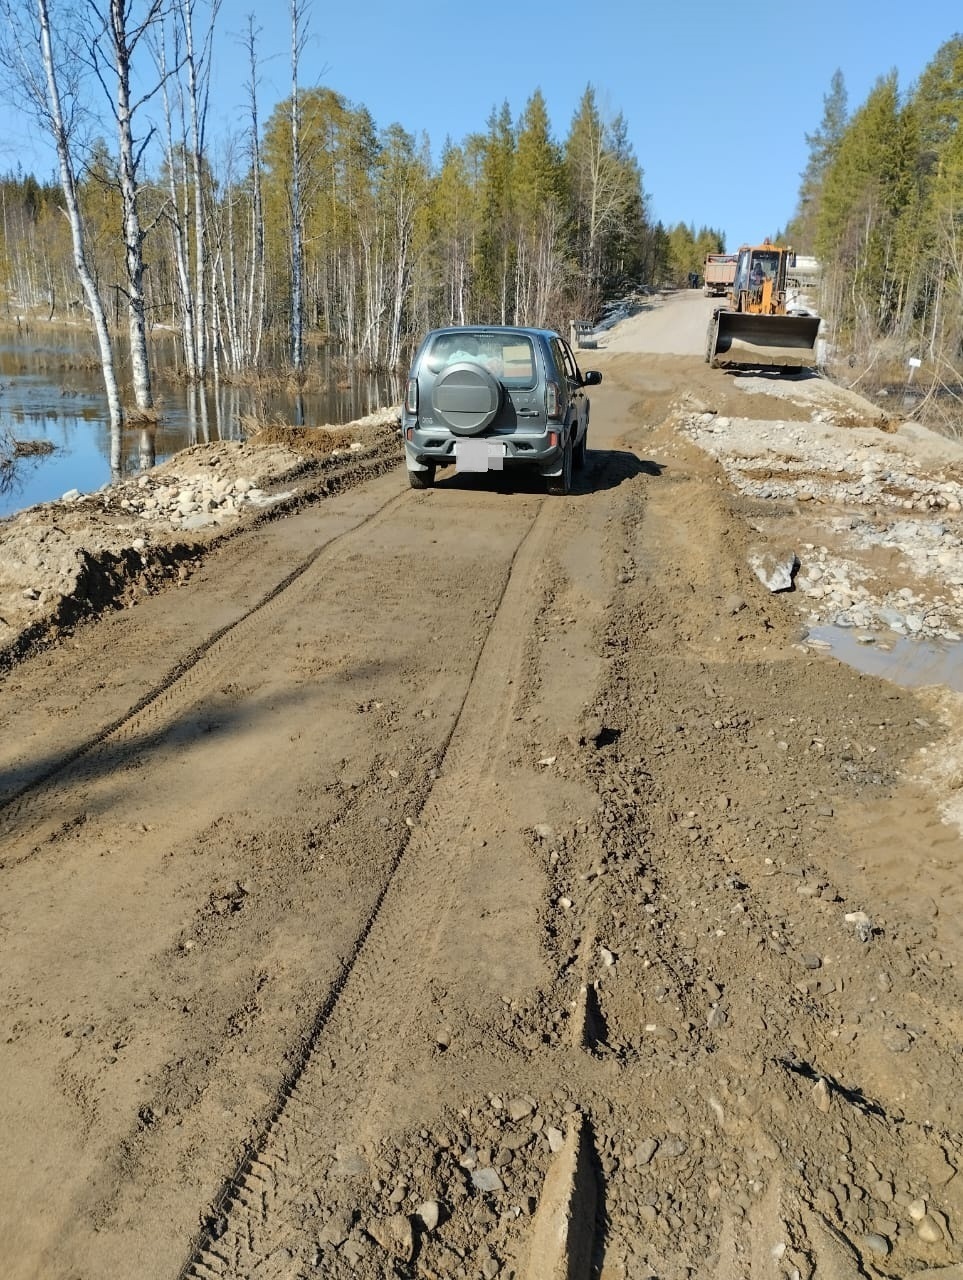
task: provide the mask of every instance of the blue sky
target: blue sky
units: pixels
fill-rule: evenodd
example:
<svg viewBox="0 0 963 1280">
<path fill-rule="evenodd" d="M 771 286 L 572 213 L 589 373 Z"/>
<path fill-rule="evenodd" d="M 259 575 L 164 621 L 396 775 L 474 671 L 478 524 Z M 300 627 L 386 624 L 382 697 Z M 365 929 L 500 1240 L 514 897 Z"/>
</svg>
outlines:
<svg viewBox="0 0 963 1280">
<path fill-rule="evenodd" d="M 778 231 L 790 218 L 808 153 L 804 135 L 818 128 L 833 72 L 842 70 L 852 111 L 862 103 L 878 77 L 895 68 L 905 92 L 947 39 L 963 29 L 963 5 L 941 0 L 902 5 L 893 0 L 812 0 L 791 6 L 783 0 L 548 0 L 357 0 L 352 4 L 311 0 L 300 83 L 326 86 L 370 110 L 379 128 L 396 121 L 417 136 L 427 132 L 436 155 L 446 135 L 459 142 L 470 132 L 483 130 L 492 108 L 507 100 L 516 119 L 536 86 L 546 98 L 555 137 L 563 139 L 586 84 L 592 83 L 604 111 L 624 114 L 654 215 L 668 226 L 682 221 L 722 229 L 730 248 Z M 222 0 L 209 128 L 212 142 L 243 123 L 247 60 L 237 40 L 252 9 L 258 7 L 261 120 L 289 91 L 290 18 L 288 0 L 273 0 L 270 10 L 252 0 Z M 52 169 L 50 153 L 22 143 L 0 148 L 0 167 Z"/>
</svg>

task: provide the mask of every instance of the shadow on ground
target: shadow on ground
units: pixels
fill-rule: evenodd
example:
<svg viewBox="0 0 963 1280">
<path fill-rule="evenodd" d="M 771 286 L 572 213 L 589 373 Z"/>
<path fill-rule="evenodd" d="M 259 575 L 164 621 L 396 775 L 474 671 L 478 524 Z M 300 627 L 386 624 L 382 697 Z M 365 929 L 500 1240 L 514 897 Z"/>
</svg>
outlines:
<svg viewBox="0 0 963 1280">
<path fill-rule="evenodd" d="M 574 473 L 572 495 L 580 495 L 613 489 L 639 475 L 657 477 L 662 474 L 663 467 L 656 462 L 641 459 L 630 450 L 611 449 L 607 450 L 589 450 L 585 468 Z M 519 467 L 485 473 L 458 473 L 453 470 L 439 473 L 435 486 L 439 490 L 459 490 L 508 494 L 545 494 L 545 479 L 532 469 Z"/>
</svg>

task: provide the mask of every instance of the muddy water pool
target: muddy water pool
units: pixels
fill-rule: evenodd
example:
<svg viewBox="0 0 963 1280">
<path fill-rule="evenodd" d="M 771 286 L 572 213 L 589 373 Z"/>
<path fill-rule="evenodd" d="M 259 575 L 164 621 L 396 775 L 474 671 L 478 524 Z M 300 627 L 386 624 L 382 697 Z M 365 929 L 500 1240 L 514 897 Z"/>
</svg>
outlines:
<svg viewBox="0 0 963 1280">
<path fill-rule="evenodd" d="M 963 693 L 963 643 L 947 641 L 912 638 L 888 632 L 875 632 L 832 625 L 814 626 L 808 633 L 807 644 L 819 651 L 827 653 L 857 670 L 885 678 L 904 688 L 917 688 L 929 685 L 940 685 Z"/>
</svg>

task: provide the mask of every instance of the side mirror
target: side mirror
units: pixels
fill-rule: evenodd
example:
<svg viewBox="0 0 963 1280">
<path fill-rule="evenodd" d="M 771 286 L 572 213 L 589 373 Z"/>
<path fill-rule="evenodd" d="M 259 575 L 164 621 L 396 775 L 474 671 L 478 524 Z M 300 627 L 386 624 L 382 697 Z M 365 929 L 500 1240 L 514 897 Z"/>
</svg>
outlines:
<svg viewBox="0 0 963 1280">
<path fill-rule="evenodd" d="M 599 385 L 602 381 L 602 376 L 601 372 L 594 370 L 586 370 L 582 376 L 582 385 L 587 386 Z"/>
</svg>

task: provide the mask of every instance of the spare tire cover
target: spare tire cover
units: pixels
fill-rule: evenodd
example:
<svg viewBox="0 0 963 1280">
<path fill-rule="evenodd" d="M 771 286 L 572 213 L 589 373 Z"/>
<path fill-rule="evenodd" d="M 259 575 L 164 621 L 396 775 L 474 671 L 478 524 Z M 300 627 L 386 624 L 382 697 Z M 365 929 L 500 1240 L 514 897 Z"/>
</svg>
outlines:
<svg viewBox="0 0 963 1280">
<path fill-rule="evenodd" d="M 501 405 L 502 385 L 484 366 L 470 362 L 459 362 L 448 367 L 440 374 L 435 382 L 432 394 L 434 412 L 456 435 L 477 435 L 492 423 Z"/>
</svg>

